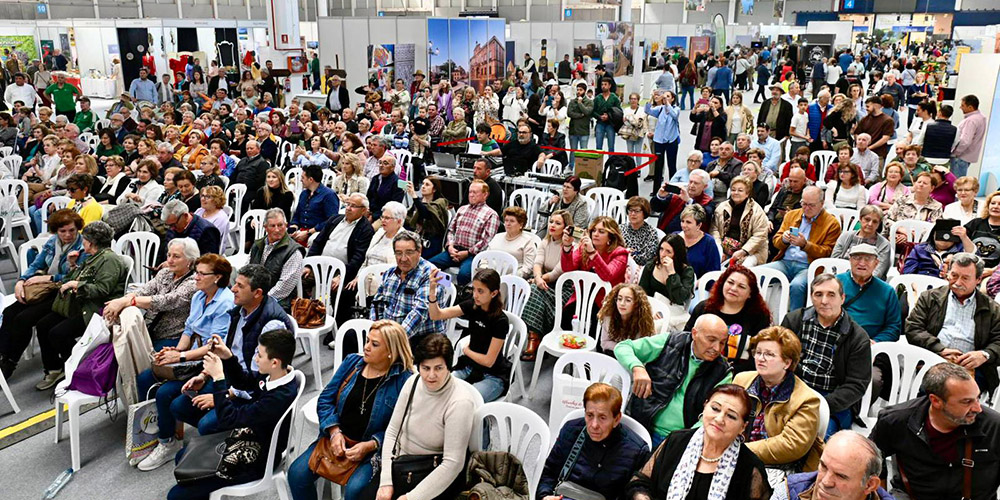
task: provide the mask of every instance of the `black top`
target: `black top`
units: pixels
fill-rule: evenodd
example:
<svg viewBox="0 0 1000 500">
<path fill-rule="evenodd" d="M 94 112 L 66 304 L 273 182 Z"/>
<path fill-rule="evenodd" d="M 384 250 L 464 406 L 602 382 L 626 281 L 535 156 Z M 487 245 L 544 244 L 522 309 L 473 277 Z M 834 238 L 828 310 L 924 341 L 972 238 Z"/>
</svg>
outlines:
<svg viewBox="0 0 1000 500">
<path fill-rule="evenodd" d="M 976 255 L 983 259 L 985 267 L 996 267 L 1000 261 L 1000 226 L 992 227 L 989 223 L 987 218 L 975 218 L 968 222 L 965 226 L 969 238 L 976 247 Z"/>
<path fill-rule="evenodd" d="M 345 404 L 340 416 L 339 428 L 344 435 L 354 441 L 360 441 L 363 437 L 369 422 L 378 389 L 385 379 L 385 375 L 372 378 L 363 377 L 363 373 L 359 371 L 351 391 L 346 396 Z M 364 403 L 364 412 L 362 412 L 362 403 Z"/>
<path fill-rule="evenodd" d="M 696 471 L 692 480 L 692 483 L 687 496 L 686 495 L 686 500 L 700 500 L 707 499 L 714 473 L 704 473 Z"/>
<path fill-rule="evenodd" d="M 734 374 L 754 369 L 753 359 L 749 357 L 749 339 L 756 335 L 762 330 L 770 326 L 771 320 L 769 316 L 758 314 L 751 314 L 746 306 L 738 314 L 727 314 L 720 311 L 713 313 L 722 319 L 727 324 L 729 331 L 729 340 L 724 354 L 733 366 Z M 695 307 L 689 318 L 684 330 L 691 331 L 696 321 L 701 315 L 706 314 L 705 310 L 707 301 L 701 301 Z"/>
<path fill-rule="evenodd" d="M 530 170 L 532 165 L 537 161 L 542 151 L 536 143 L 532 142 L 526 145 L 522 145 L 516 140 L 512 140 L 502 146 L 502 152 L 505 174 L 509 176 L 514 176 L 521 175 Z"/>
<path fill-rule="evenodd" d="M 250 206 L 253 209 L 260 209 L 267 210 L 273 208 L 281 208 L 285 213 L 287 220 L 291 220 L 292 212 L 292 206 L 294 199 L 294 194 L 290 191 L 272 196 L 271 203 L 266 203 L 264 196 L 264 187 L 260 187 L 256 192 Z"/>
<path fill-rule="evenodd" d="M 501 313 L 494 317 L 490 317 L 485 310 L 476 308 L 472 299 L 459 304 L 464 318 L 468 320 L 469 325 L 465 330 L 465 335 L 470 337 L 469 347 L 474 352 L 484 355 L 488 353 L 493 339 L 505 340 L 508 330 L 508 321 L 506 315 Z M 482 366 L 466 356 L 461 356 L 459 360 L 459 367 L 472 367 L 474 373 L 478 371 L 498 377 L 505 381 L 509 378 L 509 369 L 501 352 L 491 367 Z M 475 380 L 465 379 L 471 383 Z"/>
</svg>

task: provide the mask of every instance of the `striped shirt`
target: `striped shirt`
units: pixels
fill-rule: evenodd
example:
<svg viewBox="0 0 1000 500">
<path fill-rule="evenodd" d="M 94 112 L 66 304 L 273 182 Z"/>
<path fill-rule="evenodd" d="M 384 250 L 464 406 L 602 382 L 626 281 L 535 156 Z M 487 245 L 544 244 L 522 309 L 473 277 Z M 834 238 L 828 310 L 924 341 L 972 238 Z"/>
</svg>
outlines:
<svg viewBox="0 0 1000 500">
<path fill-rule="evenodd" d="M 974 315 L 976 307 L 976 299 L 974 293 L 962 303 L 953 292 L 949 292 L 948 297 L 948 305 L 942 327 L 937 338 L 948 348 L 956 349 L 964 353 L 975 350 L 974 341 L 974 334 L 975 328 Z"/>
</svg>

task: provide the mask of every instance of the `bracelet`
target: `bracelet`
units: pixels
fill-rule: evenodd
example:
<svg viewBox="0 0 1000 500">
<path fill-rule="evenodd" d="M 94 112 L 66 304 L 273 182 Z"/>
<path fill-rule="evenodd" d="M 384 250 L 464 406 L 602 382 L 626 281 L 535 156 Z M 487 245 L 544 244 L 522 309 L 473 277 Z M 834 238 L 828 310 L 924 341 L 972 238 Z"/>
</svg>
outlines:
<svg viewBox="0 0 1000 500">
<path fill-rule="evenodd" d="M 131 299 L 131 303 L 130 305 L 134 307 L 136 306 L 136 298 L 134 294 Z"/>
<path fill-rule="evenodd" d="M 428 302 L 429 303 L 433 304 L 438 302 L 436 298 L 432 300 L 429 299 Z"/>
</svg>

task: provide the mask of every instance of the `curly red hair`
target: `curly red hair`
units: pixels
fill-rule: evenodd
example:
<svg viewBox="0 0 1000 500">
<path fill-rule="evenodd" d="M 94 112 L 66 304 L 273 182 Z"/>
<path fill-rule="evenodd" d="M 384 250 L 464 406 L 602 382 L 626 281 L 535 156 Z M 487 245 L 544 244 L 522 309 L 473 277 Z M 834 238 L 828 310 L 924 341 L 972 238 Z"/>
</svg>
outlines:
<svg viewBox="0 0 1000 500">
<path fill-rule="evenodd" d="M 723 286 L 730 276 L 735 273 L 742 274 L 748 281 L 751 293 L 746 302 L 743 311 L 750 314 L 759 315 L 770 318 L 771 314 L 768 306 L 763 296 L 760 292 L 757 282 L 757 278 L 750 269 L 738 264 L 731 264 L 721 275 L 718 280 L 714 283 L 705 305 L 704 313 L 719 313 L 725 303 L 725 299 L 723 293 Z"/>
</svg>

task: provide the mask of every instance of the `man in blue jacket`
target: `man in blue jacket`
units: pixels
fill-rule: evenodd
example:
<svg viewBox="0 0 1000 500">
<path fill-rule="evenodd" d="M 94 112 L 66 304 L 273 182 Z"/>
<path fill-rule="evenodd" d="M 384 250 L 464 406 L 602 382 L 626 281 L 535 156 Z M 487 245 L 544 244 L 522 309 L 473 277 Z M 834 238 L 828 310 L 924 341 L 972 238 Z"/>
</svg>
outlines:
<svg viewBox="0 0 1000 500">
<path fill-rule="evenodd" d="M 722 96 L 727 105 L 730 98 L 730 91 L 733 81 L 733 73 L 732 69 L 728 67 L 726 57 L 721 57 L 718 62 L 718 67 L 707 83 L 713 90 L 713 95 Z"/>
</svg>

